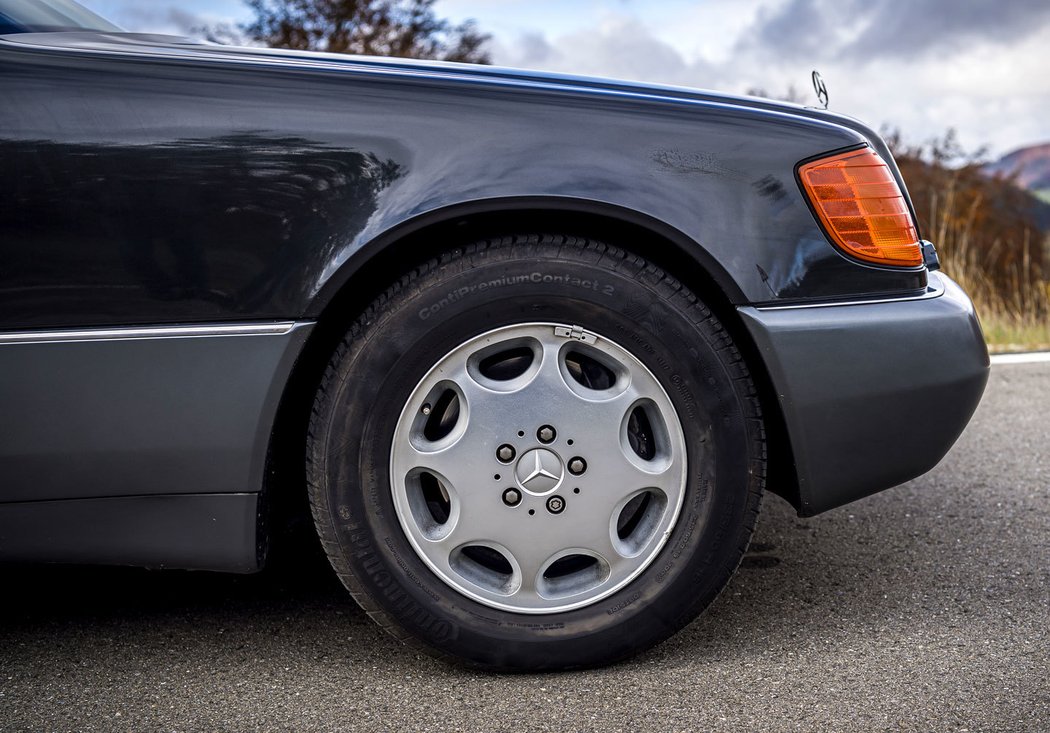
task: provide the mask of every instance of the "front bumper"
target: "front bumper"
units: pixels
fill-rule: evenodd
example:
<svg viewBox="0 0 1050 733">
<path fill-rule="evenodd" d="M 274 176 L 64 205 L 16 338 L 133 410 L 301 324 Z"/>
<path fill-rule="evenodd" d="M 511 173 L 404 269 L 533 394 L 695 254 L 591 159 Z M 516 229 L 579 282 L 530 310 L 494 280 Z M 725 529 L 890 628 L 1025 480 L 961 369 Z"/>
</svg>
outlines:
<svg viewBox="0 0 1050 733">
<path fill-rule="evenodd" d="M 797 471 L 800 515 L 810 516 L 891 487 L 927 472 L 942 459 L 966 426 L 982 396 L 989 372 L 989 360 L 980 326 L 971 301 L 957 284 L 939 273 L 930 274 L 930 290 L 925 297 L 875 302 L 779 308 L 741 307 L 739 311 L 763 358 L 780 402 Z"/>
</svg>

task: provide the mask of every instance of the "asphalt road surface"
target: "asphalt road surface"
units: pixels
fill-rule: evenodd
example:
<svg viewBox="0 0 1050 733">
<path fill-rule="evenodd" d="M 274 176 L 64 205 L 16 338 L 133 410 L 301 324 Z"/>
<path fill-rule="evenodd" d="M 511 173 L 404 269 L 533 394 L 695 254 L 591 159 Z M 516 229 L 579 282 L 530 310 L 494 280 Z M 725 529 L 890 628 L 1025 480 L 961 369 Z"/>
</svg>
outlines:
<svg viewBox="0 0 1050 733">
<path fill-rule="evenodd" d="M 322 563 L 308 555 L 300 568 L 244 577 L 118 569 L 0 568 L 0 730 L 153 731 L 209 730 L 598 731 L 1050 731 L 1050 363 L 996 366 L 984 402 L 963 438 L 937 470 L 902 487 L 812 519 L 799 519 L 776 497 L 767 498 L 751 550 L 729 588 L 703 617 L 654 651 L 614 668 L 578 673 L 506 676 L 464 671 L 407 650 L 381 633 L 344 595 Z"/>
</svg>

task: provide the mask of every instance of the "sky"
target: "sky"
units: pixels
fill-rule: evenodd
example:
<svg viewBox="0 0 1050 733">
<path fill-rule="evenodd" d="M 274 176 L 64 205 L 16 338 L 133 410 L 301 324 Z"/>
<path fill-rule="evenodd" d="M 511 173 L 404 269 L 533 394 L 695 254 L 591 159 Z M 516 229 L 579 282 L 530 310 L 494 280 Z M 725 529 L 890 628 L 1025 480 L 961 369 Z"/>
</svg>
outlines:
<svg viewBox="0 0 1050 733">
<path fill-rule="evenodd" d="M 1025 145 L 1050 141 L 1050 0 L 437 0 L 436 13 L 458 22 L 472 17 L 492 38 L 489 46 L 494 64 L 679 85 L 737 93 L 759 90 L 781 97 L 793 88 L 804 104 L 815 103 L 809 73 L 820 70 L 829 90 L 830 108 L 859 118 L 878 128 L 899 128 L 907 142 L 922 143 L 955 128 L 964 147 L 972 151 L 984 146 L 993 157 Z M 241 0 L 80 0 L 83 4 L 129 30 L 191 34 L 202 25 L 245 22 L 251 16 Z"/>
</svg>

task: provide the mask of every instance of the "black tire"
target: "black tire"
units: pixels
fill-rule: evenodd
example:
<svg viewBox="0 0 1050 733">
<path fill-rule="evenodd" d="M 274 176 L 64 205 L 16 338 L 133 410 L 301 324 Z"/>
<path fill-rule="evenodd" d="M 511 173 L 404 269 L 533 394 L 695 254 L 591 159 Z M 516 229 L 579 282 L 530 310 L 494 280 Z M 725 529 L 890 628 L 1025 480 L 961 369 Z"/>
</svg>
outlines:
<svg viewBox="0 0 1050 733">
<path fill-rule="evenodd" d="M 597 242 L 561 236 L 518 236 L 461 247 L 414 269 L 379 298 L 354 323 L 331 360 L 316 397 L 308 437 L 307 468 L 310 499 L 321 542 L 339 578 L 366 612 L 393 636 L 437 654 L 495 670 L 547 670 L 603 665 L 631 656 L 661 642 L 695 618 L 724 588 L 746 550 L 757 515 L 766 473 L 764 428 L 756 391 L 744 361 L 724 327 L 700 299 L 660 269 L 623 250 Z M 669 539 L 654 562 L 624 588 L 588 606 L 558 613 L 527 615 L 497 609 L 472 600 L 440 580 L 417 555 L 398 522 L 390 488 L 389 465 L 393 429 L 412 389 L 437 360 L 464 341 L 498 326 L 539 320 L 578 324 L 628 346 L 663 385 L 682 420 L 689 468 L 684 503 Z M 479 283 L 513 283 L 480 289 Z"/>
</svg>

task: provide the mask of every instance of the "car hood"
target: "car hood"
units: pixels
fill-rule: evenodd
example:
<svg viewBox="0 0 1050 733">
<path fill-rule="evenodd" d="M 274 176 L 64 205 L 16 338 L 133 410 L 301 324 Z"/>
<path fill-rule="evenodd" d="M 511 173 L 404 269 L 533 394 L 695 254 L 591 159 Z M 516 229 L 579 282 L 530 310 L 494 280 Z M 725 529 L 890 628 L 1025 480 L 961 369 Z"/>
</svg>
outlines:
<svg viewBox="0 0 1050 733">
<path fill-rule="evenodd" d="M 385 71 L 409 75 L 558 90 L 582 89 L 638 98 L 694 100 L 817 119 L 847 127 L 861 134 L 879 148 L 881 141 L 875 132 L 855 118 L 829 111 L 781 101 L 682 87 L 492 66 L 425 60 L 391 58 L 265 48 L 226 46 L 170 35 L 78 31 L 74 32 L 31 33 L 0 36 L 2 42 L 75 51 L 141 55 L 148 57 L 194 59 L 268 65 L 293 65 L 305 68 Z"/>
</svg>

